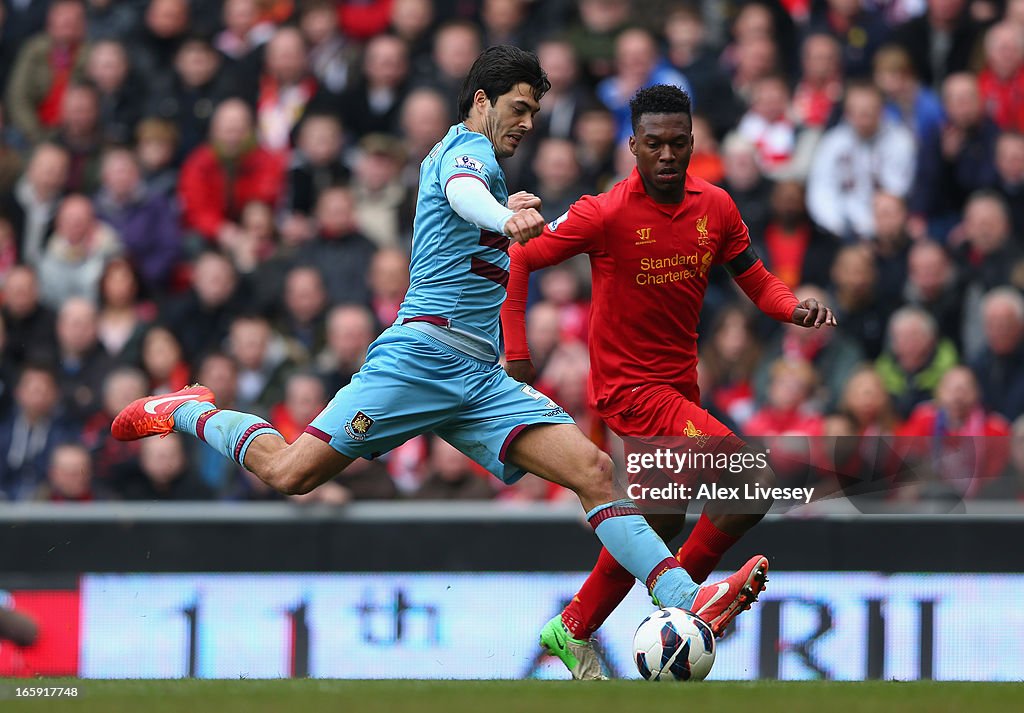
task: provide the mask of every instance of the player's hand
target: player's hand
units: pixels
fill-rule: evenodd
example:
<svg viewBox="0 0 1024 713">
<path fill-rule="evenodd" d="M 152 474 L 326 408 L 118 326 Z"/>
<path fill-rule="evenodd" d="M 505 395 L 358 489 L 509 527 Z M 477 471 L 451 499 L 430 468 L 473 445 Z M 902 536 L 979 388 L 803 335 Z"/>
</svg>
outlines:
<svg viewBox="0 0 1024 713">
<path fill-rule="evenodd" d="M 545 225 L 544 219 L 536 209 L 527 208 L 516 211 L 505 223 L 504 231 L 513 241 L 523 244 L 540 235 Z"/>
<path fill-rule="evenodd" d="M 800 326 L 817 329 L 823 326 L 837 326 L 837 321 L 832 309 L 812 298 L 808 298 L 798 304 L 792 316 L 791 322 Z"/>
<path fill-rule="evenodd" d="M 513 378 L 525 384 L 532 384 L 536 378 L 537 373 L 531 359 L 517 360 L 508 361 L 505 366 L 506 372 Z"/>
<path fill-rule="evenodd" d="M 524 191 L 520 191 L 509 196 L 507 203 L 507 207 L 514 211 L 530 208 L 537 210 L 541 209 L 542 202 L 539 197 L 531 193 Z"/>
</svg>

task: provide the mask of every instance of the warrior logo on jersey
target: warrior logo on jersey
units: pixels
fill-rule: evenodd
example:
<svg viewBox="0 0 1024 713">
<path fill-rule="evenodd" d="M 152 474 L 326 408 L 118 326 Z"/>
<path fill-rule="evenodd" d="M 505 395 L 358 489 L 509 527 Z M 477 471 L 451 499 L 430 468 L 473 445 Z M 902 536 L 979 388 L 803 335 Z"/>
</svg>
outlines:
<svg viewBox="0 0 1024 713">
<path fill-rule="evenodd" d="M 471 171 L 478 174 L 484 174 L 485 171 L 483 163 L 466 155 L 455 158 L 455 169 Z"/>
<path fill-rule="evenodd" d="M 651 236 L 652 232 L 652 227 L 644 227 L 635 230 L 638 239 L 635 243 L 635 245 L 645 245 L 654 243 L 657 241 Z"/>
<path fill-rule="evenodd" d="M 366 439 L 368 430 L 372 427 L 374 420 L 360 410 L 345 427 L 345 431 L 353 440 L 362 441 Z"/>
<path fill-rule="evenodd" d="M 696 220 L 695 226 L 698 233 L 698 246 L 703 247 L 708 246 L 710 242 L 707 228 L 708 220 L 708 215 L 707 214 Z"/>
<path fill-rule="evenodd" d="M 560 224 L 568 217 L 569 211 L 565 211 L 562 215 L 548 223 L 547 227 L 550 231 L 555 232 Z"/>
</svg>

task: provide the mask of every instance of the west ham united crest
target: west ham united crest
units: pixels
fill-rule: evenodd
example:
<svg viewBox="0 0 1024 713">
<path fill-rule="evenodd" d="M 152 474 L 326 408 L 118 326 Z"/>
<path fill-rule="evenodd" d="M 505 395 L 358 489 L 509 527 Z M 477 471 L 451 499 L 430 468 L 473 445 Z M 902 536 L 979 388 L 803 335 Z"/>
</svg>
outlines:
<svg viewBox="0 0 1024 713">
<path fill-rule="evenodd" d="M 359 410 L 345 427 L 346 432 L 352 440 L 364 441 L 369 430 L 375 421 L 363 412 Z"/>
</svg>

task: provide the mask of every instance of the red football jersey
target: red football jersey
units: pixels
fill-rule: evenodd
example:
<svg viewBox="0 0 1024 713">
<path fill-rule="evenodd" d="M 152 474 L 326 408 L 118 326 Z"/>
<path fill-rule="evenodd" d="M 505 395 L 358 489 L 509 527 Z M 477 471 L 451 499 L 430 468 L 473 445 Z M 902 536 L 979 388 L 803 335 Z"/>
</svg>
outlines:
<svg viewBox="0 0 1024 713">
<path fill-rule="evenodd" d="M 692 175 L 686 178 L 684 200 L 679 204 L 659 204 L 646 194 L 637 169 L 602 195 L 582 197 L 562 216 L 551 222 L 540 237 L 510 250 L 514 275 L 555 264 L 581 252 L 590 255 L 593 281 L 589 347 L 591 363 L 589 394 L 592 404 L 603 418 L 620 412 L 631 404 L 630 395 L 637 386 L 659 383 L 673 385 L 696 401 L 697 327 L 712 264 L 729 262 L 749 247 L 749 233 L 734 202 L 724 190 Z M 506 353 L 509 360 L 529 358 L 521 337 L 506 326 Z M 521 296 L 510 282 L 509 304 Z"/>
</svg>

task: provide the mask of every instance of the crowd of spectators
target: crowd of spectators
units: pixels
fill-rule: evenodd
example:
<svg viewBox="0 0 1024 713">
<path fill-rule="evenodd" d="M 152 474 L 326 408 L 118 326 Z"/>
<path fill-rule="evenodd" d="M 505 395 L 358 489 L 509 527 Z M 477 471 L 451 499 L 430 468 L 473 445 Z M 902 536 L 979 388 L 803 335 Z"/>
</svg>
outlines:
<svg viewBox="0 0 1024 713">
<path fill-rule="evenodd" d="M 133 399 L 200 381 L 215 390 L 218 406 L 262 413 L 291 440 L 361 365 L 369 342 L 394 320 L 405 291 L 419 162 L 454 121 L 455 97 L 476 55 L 490 44 L 513 43 L 536 51 L 552 83 L 532 134 L 505 166 L 509 186 L 538 194 L 552 219 L 583 194 L 605 190 L 630 171 L 628 100 L 638 88 L 660 82 L 677 84 L 693 94 L 695 151 L 689 171 L 730 191 L 766 264 L 802 297 L 816 297 L 837 309 L 838 330 L 807 330 L 767 322 L 722 274 L 713 274 L 702 319 L 700 383 L 705 406 L 740 433 L 755 435 L 997 436 L 1014 446 L 985 456 L 985 475 L 960 494 L 1022 497 L 1024 481 L 1024 0 L 481 0 L 2 0 L 0 13 L 0 496 L 18 500 L 78 501 L 109 498 L 263 500 L 279 496 L 201 443 L 175 436 L 121 444 L 108 435 L 112 416 Z M 542 389 L 570 411 L 594 440 L 607 441 L 603 425 L 586 407 L 588 264 L 576 260 L 533 277 L 528 329 Z M 330 502 L 401 497 L 551 499 L 564 496 L 538 479 L 502 490 L 443 442 L 419 437 L 382 460 L 358 464 L 306 498 Z"/>
</svg>

